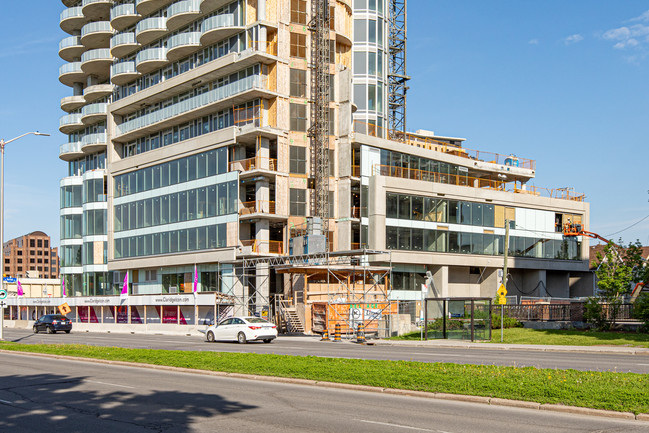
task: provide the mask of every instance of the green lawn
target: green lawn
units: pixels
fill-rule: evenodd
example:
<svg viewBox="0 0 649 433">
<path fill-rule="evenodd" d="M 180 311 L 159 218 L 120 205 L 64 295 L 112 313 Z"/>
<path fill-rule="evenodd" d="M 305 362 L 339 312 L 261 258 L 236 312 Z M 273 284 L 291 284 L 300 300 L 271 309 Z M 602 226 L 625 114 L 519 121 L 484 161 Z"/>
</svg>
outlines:
<svg viewBox="0 0 649 433">
<path fill-rule="evenodd" d="M 628 346 L 649 348 L 649 334 L 643 333 L 600 332 L 592 331 L 564 330 L 537 330 L 525 328 L 508 328 L 504 330 L 504 338 L 503 343 L 510 344 L 566 345 L 569 346 L 594 346 L 601 345 L 610 346 L 614 345 L 619 346 Z M 416 331 L 402 336 L 390 338 L 396 340 L 420 340 L 420 332 Z M 500 343 L 500 329 L 493 329 L 491 343 Z"/>
<path fill-rule="evenodd" d="M 628 373 L 594 372 L 511 367 L 464 365 L 445 363 L 426 363 L 407 361 L 387 361 L 252 354 L 248 353 L 228 353 L 175 351 L 97 347 L 80 345 L 24 345 L 16 343 L 1 342 L 0 349 L 16 351 L 39 352 L 90 358 L 126 361 L 216 371 L 296 378 L 422 391 L 463 394 L 569 405 L 638 413 L 649 413 L 649 375 Z"/>
<path fill-rule="evenodd" d="M 609 346 L 628 346 L 649 348 L 649 334 L 645 333 L 598 332 L 594 331 L 564 330 L 537 330 L 525 328 L 509 328 L 504 330 L 504 338 L 503 343 L 516 344 L 562 345 L 577 346 L 596 346 L 600 345 Z M 500 329 L 492 330 L 492 343 L 500 343 Z"/>
</svg>

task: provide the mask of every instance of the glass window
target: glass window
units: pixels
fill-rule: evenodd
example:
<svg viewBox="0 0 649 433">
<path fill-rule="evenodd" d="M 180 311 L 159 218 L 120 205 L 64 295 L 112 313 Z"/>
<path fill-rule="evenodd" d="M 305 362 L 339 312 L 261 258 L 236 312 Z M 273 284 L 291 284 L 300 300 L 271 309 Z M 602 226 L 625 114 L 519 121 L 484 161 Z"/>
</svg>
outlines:
<svg viewBox="0 0 649 433">
<path fill-rule="evenodd" d="M 354 19 L 354 42 L 367 42 L 367 21 L 363 19 Z"/>
<path fill-rule="evenodd" d="M 423 233 L 423 229 L 413 228 L 411 230 L 411 249 L 415 251 L 421 251 L 423 248 L 423 240 L 424 238 Z"/>
<path fill-rule="evenodd" d="M 299 131 L 306 132 L 307 128 L 307 110 L 306 104 L 296 103 L 290 103 L 290 129 L 294 131 Z"/>
<path fill-rule="evenodd" d="M 290 163 L 289 172 L 299 174 L 306 174 L 306 148 L 301 146 L 290 146 L 289 150 L 290 156 Z"/>
<path fill-rule="evenodd" d="M 353 60 L 354 64 L 353 66 L 354 70 L 354 74 L 361 75 L 365 75 L 367 72 L 367 62 L 366 58 L 367 54 L 363 51 L 354 51 L 354 55 Z"/>
<path fill-rule="evenodd" d="M 483 205 L 480 203 L 472 203 L 472 225 L 481 226 L 483 225 Z"/>
<path fill-rule="evenodd" d="M 368 31 L 369 38 L 368 38 L 370 43 L 376 43 L 376 20 L 369 20 Z"/>
<path fill-rule="evenodd" d="M 485 204 L 484 206 L 483 204 L 483 220 L 482 224 L 486 227 L 494 227 L 495 225 L 495 209 L 494 205 L 489 204 Z"/>
<path fill-rule="evenodd" d="M 291 9 L 291 14 L 290 19 L 292 23 L 303 24 L 307 24 L 306 0 L 292 0 L 290 5 Z"/>
<path fill-rule="evenodd" d="M 296 189 L 290 188 L 290 215 L 301 216 L 306 216 L 306 190 L 302 189 Z"/>
<path fill-rule="evenodd" d="M 297 97 L 306 97 L 306 70 L 296 69 L 290 68 L 290 96 Z"/>
<path fill-rule="evenodd" d="M 290 56 L 298 58 L 306 58 L 306 35 L 297 33 L 290 33 Z"/>
<path fill-rule="evenodd" d="M 410 219 L 411 215 L 410 196 L 408 195 L 399 195 L 399 218 L 402 219 Z"/>
<path fill-rule="evenodd" d="M 386 193 L 386 218 L 398 218 L 398 194 L 392 193 Z"/>
<path fill-rule="evenodd" d="M 402 250 L 410 250 L 411 248 L 411 230 L 412 229 L 408 228 L 399 227 L 398 230 L 398 239 L 399 249 Z"/>
<path fill-rule="evenodd" d="M 416 220 L 424 220 L 424 213 L 423 204 L 424 198 L 420 196 L 412 196 L 411 201 L 411 219 Z"/>
<path fill-rule="evenodd" d="M 449 240 L 448 247 L 448 251 L 451 253 L 458 253 L 460 252 L 459 245 L 459 233 L 455 232 L 450 232 L 448 235 Z"/>
<path fill-rule="evenodd" d="M 398 249 L 398 232 L 396 227 L 386 227 L 386 248 L 389 249 Z"/>
<path fill-rule="evenodd" d="M 472 208 L 472 204 L 468 202 L 461 202 L 460 220 L 460 224 L 464 224 L 469 225 L 472 223 L 472 211 L 471 213 Z"/>
</svg>

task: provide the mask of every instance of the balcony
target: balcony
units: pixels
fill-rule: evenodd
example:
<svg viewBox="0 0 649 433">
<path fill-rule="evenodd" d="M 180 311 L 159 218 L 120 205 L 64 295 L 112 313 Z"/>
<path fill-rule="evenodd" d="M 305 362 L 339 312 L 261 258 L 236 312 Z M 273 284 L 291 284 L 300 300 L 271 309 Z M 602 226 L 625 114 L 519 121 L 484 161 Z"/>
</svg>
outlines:
<svg viewBox="0 0 649 433">
<path fill-rule="evenodd" d="M 70 143 L 65 143 L 60 146 L 59 159 L 66 161 L 71 161 L 79 158 L 84 156 L 84 154 L 81 150 L 81 142 L 68 142 Z"/>
<path fill-rule="evenodd" d="M 83 106 L 86 102 L 83 95 L 76 95 L 74 96 L 70 96 L 62 98 L 60 104 L 61 109 L 68 112 L 75 110 Z"/>
<path fill-rule="evenodd" d="M 75 32 L 80 31 L 83 26 L 87 21 L 86 17 L 83 14 L 81 7 L 72 7 L 64 10 L 60 15 L 60 28 L 65 32 L 69 34 L 73 34 Z"/>
<path fill-rule="evenodd" d="M 135 5 L 131 3 L 132 4 L 122 4 L 115 6 L 111 9 L 110 16 L 110 23 L 113 28 L 118 31 L 121 31 L 135 24 L 141 19 L 141 15 L 137 13 Z"/>
<path fill-rule="evenodd" d="M 164 108 L 122 123 L 117 126 L 119 135 L 123 135 L 122 139 L 128 139 L 137 134 L 128 134 L 138 130 L 143 133 L 179 124 L 192 118 L 217 110 L 222 106 L 230 106 L 257 97 L 268 97 L 267 82 L 267 77 L 259 75 L 253 75 L 241 80 L 223 86 L 176 103 Z M 246 93 L 253 91 L 252 95 Z"/>
<path fill-rule="evenodd" d="M 141 75 L 136 69 L 135 65 L 135 61 L 127 61 L 111 65 L 111 83 L 118 85 L 123 85 L 135 79 Z"/>
<path fill-rule="evenodd" d="M 206 46 L 214 43 L 218 41 L 229 37 L 242 31 L 245 27 L 237 26 L 235 24 L 235 18 L 233 14 L 224 14 L 211 17 L 203 21 L 201 28 L 202 35 L 201 38 L 201 43 Z"/>
<path fill-rule="evenodd" d="M 177 2 L 170 5 L 167 10 L 167 29 L 170 31 L 174 31 L 196 19 L 201 14 L 200 5 L 200 0 L 183 0 L 178 2 Z"/>
<path fill-rule="evenodd" d="M 235 171 L 248 172 L 258 170 L 277 171 L 277 159 L 271 158 L 266 158 L 258 156 L 241 160 L 231 161 L 229 164 L 229 171 Z"/>
<path fill-rule="evenodd" d="M 82 115 L 79 113 L 75 113 L 71 114 L 68 114 L 61 117 L 59 123 L 59 129 L 61 133 L 67 134 L 84 127 L 84 125 L 81 120 Z"/>
<path fill-rule="evenodd" d="M 201 47 L 201 32 L 190 32 L 188 33 L 183 33 L 175 35 L 169 38 L 167 42 L 167 57 L 169 61 L 174 61 L 180 59 L 185 56 L 188 55 L 197 50 Z"/>
<path fill-rule="evenodd" d="M 253 219 L 261 217 L 265 219 L 276 220 L 285 220 L 289 217 L 286 215 L 278 215 L 276 212 L 276 205 L 274 201 L 258 200 L 254 201 L 242 202 L 242 208 L 239 209 L 239 215 L 241 220 L 246 219 Z"/>
<path fill-rule="evenodd" d="M 59 81 L 63 84 L 72 87 L 75 83 L 79 83 L 85 81 L 86 74 L 82 71 L 81 66 L 81 62 L 74 62 L 70 63 L 63 64 L 59 69 Z"/>
<path fill-rule="evenodd" d="M 81 69 L 87 74 L 97 76 L 100 81 L 109 78 L 110 69 L 109 68 L 113 61 L 113 58 L 110 54 L 110 50 L 107 48 L 101 48 L 87 51 L 82 55 L 81 62 Z"/>
<path fill-rule="evenodd" d="M 284 247 L 282 241 L 249 239 L 251 240 L 240 240 L 243 247 L 242 252 L 243 255 L 253 255 L 276 254 L 284 254 Z"/>
<path fill-rule="evenodd" d="M 114 89 L 114 85 L 110 84 L 98 84 L 96 85 L 89 86 L 84 89 L 83 96 L 86 102 L 91 102 L 104 97 L 112 94 Z"/>
<path fill-rule="evenodd" d="M 105 120 L 108 112 L 108 103 L 94 103 L 84 106 L 82 109 L 82 115 L 81 120 L 84 124 L 89 125 L 100 121 Z"/>
<path fill-rule="evenodd" d="M 110 16 L 110 9 L 113 3 L 113 0 L 83 0 L 82 5 L 83 14 L 89 19 L 95 20 L 106 19 Z"/>
<path fill-rule="evenodd" d="M 88 134 L 83 137 L 81 143 L 82 146 L 81 149 L 85 154 L 93 153 L 102 150 L 106 149 L 107 140 L 106 133 L 104 132 L 102 133 L 98 133 Z"/>
<path fill-rule="evenodd" d="M 64 60 L 71 62 L 75 60 L 80 58 L 82 54 L 86 49 L 81 42 L 79 36 L 69 36 L 60 41 L 59 46 L 59 56 Z"/>
<path fill-rule="evenodd" d="M 150 48 L 139 52 L 136 57 L 135 63 L 137 71 L 141 73 L 146 73 L 161 67 L 165 65 L 168 61 L 166 55 L 166 48 Z"/>
<path fill-rule="evenodd" d="M 127 32 L 125 33 L 118 33 L 114 35 L 111 39 L 110 44 L 110 52 L 113 57 L 120 58 L 125 57 L 136 51 L 140 45 L 137 41 L 134 32 Z"/>
<path fill-rule="evenodd" d="M 137 41 L 141 44 L 145 45 L 161 37 L 167 33 L 166 18 L 162 17 L 153 17 L 144 19 L 137 23 L 135 32 Z"/>
<path fill-rule="evenodd" d="M 108 21 L 98 21 L 96 22 L 92 22 L 84 25 L 81 31 L 81 42 L 87 49 L 105 48 L 109 48 L 110 40 L 114 32 Z"/>
<path fill-rule="evenodd" d="M 136 3 L 136 10 L 140 15 L 144 16 L 149 14 L 161 8 L 166 6 L 174 0 L 136 0 L 135 5 Z"/>
</svg>

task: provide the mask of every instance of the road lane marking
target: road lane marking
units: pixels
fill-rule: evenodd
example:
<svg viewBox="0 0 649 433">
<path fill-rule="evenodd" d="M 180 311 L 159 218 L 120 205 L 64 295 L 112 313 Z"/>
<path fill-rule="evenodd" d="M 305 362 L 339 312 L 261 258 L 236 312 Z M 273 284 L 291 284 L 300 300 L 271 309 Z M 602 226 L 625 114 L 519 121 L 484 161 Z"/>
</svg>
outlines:
<svg viewBox="0 0 649 433">
<path fill-rule="evenodd" d="M 649 366 L 649 364 L 646 364 L 640 363 L 636 365 L 643 366 Z"/>
<path fill-rule="evenodd" d="M 355 421 L 372 424 L 380 425 L 405 429 L 421 431 L 435 433 L 450 433 L 444 431 L 421 428 L 404 425 L 382 422 L 367 420 L 357 419 L 353 419 Z"/>
<path fill-rule="evenodd" d="M 120 387 L 132 389 L 135 389 L 135 387 L 118 384 L 109 383 L 98 381 L 93 381 L 89 380 L 86 382 L 93 383 L 94 383 L 106 385 Z"/>
<path fill-rule="evenodd" d="M 14 404 L 13 402 L 2 400 L 0 400 L 0 403 L 10 404 L 10 405 Z"/>
</svg>

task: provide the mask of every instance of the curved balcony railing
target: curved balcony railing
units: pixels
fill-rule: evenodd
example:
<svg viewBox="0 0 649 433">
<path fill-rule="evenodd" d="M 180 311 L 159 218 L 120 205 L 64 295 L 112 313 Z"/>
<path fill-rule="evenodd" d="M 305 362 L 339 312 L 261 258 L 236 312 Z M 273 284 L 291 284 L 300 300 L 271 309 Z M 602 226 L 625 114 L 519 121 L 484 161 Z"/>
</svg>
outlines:
<svg viewBox="0 0 649 433">
<path fill-rule="evenodd" d="M 83 18 L 84 16 L 82 11 L 82 7 L 72 7 L 66 9 L 61 12 L 60 17 L 60 21 L 64 21 L 68 19 L 79 18 Z"/>
<path fill-rule="evenodd" d="M 166 48 L 151 48 L 140 51 L 136 56 L 136 65 L 149 61 L 166 61 Z"/>
<path fill-rule="evenodd" d="M 102 48 L 98 49 L 95 49 L 87 51 L 83 53 L 81 58 L 81 62 L 84 63 L 97 60 L 101 60 L 112 61 L 112 57 L 108 48 Z"/>
<path fill-rule="evenodd" d="M 87 24 L 82 27 L 81 33 L 81 37 L 83 37 L 93 33 L 113 33 L 113 29 L 108 21 L 98 21 L 92 22 Z"/>
<path fill-rule="evenodd" d="M 82 154 L 81 147 L 82 147 L 82 143 L 78 141 L 77 142 L 73 142 L 65 143 L 60 146 L 60 151 L 59 153 L 60 157 L 65 156 L 71 154 Z"/>
<path fill-rule="evenodd" d="M 200 13 L 200 6 L 201 0 L 183 0 L 170 5 L 167 9 L 167 17 L 171 18 L 178 15 L 190 13 Z"/>
<path fill-rule="evenodd" d="M 80 36 L 70 36 L 63 39 L 59 42 L 59 51 L 61 51 L 67 48 L 81 46 L 81 40 Z"/>
<path fill-rule="evenodd" d="M 138 21 L 142 17 L 136 12 L 135 4 L 131 3 L 126 3 L 115 6 L 111 9 L 110 18 L 112 27 L 118 30 L 124 29 Z"/>
<path fill-rule="evenodd" d="M 82 117 L 96 115 L 106 115 L 108 112 L 108 103 L 93 103 L 86 105 L 82 108 Z"/>
<path fill-rule="evenodd" d="M 200 46 L 200 39 L 202 34 L 199 32 L 190 32 L 186 33 L 181 33 L 173 36 L 168 39 L 167 44 L 167 55 L 174 56 L 176 51 L 186 51 L 182 49 L 185 48 L 185 49 Z"/>
<path fill-rule="evenodd" d="M 125 32 L 123 33 L 118 33 L 114 35 L 111 39 L 110 46 L 111 49 L 119 46 L 126 45 L 136 45 L 137 43 L 134 32 Z"/>
<path fill-rule="evenodd" d="M 166 17 L 150 17 L 152 18 L 147 18 L 139 22 L 136 26 L 136 34 L 151 30 L 166 30 Z"/>
<path fill-rule="evenodd" d="M 204 33 L 209 31 L 226 27 L 231 27 L 235 26 L 234 14 L 221 14 L 206 19 L 202 22 L 201 27 L 201 31 Z"/>
<path fill-rule="evenodd" d="M 243 92 L 254 89 L 266 89 L 267 77 L 259 75 L 254 75 L 223 86 L 174 104 L 160 110 L 155 111 L 128 121 L 124 122 L 118 126 L 120 133 L 124 134 L 137 129 L 145 127 L 206 105 L 211 104 Z"/>
<path fill-rule="evenodd" d="M 59 75 L 61 75 L 73 73 L 82 73 L 81 66 L 81 62 L 72 62 L 62 65 L 59 69 Z"/>
<path fill-rule="evenodd" d="M 111 76 L 116 76 L 116 75 L 137 73 L 135 65 L 135 61 L 126 61 L 111 65 Z"/>
<path fill-rule="evenodd" d="M 67 129 L 71 127 L 77 127 L 82 126 L 81 118 L 83 114 L 79 113 L 75 113 L 71 114 L 68 114 L 61 117 L 59 123 L 59 129 Z"/>
</svg>

